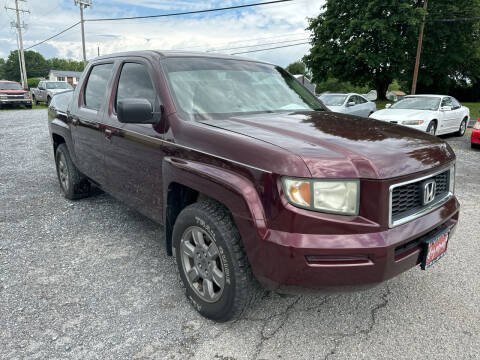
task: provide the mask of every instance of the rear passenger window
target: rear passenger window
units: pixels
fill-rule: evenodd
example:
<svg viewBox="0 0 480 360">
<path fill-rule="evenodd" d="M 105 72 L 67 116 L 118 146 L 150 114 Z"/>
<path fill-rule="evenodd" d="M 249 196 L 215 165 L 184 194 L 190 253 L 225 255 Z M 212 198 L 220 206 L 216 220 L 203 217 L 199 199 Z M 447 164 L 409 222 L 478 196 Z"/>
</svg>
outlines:
<svg viewBox="0 0 480 360">
<path fill-rule="evenodd" d="M 100 65 L 95 65 L 92 69 L 89 76 L 85 89 L 84 102 L 85 107 L 91 109 L 99 111 L 100 109 L 105 97 L 107 86 L 113 66 L 113 64 L 102 64 Z"/>
<path fill-rule="evenodd" d="M 115 107 L 116 107 L 117 102 L 128 98 L 140 98 L 149 100 L 153 107 L 155 105 L 156 93 L 153 87 L 152 82 L 147 70 L 146 66 L 138 63 L 125 63 L 122 68 L 118 85 Z"/>
</svg>

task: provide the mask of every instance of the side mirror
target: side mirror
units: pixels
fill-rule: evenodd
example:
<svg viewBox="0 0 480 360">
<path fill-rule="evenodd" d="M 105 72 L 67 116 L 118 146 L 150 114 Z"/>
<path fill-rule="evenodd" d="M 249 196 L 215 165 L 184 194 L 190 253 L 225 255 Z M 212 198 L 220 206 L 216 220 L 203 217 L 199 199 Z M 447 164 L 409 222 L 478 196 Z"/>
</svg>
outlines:
<svg viewBox="0 0 480 360">
<path fill-rule="evenodd" d="M 451 111 L 452 109 L 452 107 L 450 106 L 442 106 L 440 109 L 440 111 Z"/>
<path fill-rule="evenodd" d="M 117 106 L 117 117 L 120 123 L 152 124 L 155 123 L 152 105 L 147 99 L 139 98 L 131 98 L 118 101 Z"/>
<path fill-rule="evenodd" d="M 392 105 L 391 103 L 387 103 L 385 106 L 386 109 L 390 108 Z"/>
<path fill-rule="evenodd" d="M 351 107 L 356 105 L 356 103 L 352 101 L 347 103 L 347 107 Z"/>
<path fill-rule="evenodd" d="M 45 90 L 45 88 L 40 86 L 37 88 L 40 90 Z"/>
</svg>

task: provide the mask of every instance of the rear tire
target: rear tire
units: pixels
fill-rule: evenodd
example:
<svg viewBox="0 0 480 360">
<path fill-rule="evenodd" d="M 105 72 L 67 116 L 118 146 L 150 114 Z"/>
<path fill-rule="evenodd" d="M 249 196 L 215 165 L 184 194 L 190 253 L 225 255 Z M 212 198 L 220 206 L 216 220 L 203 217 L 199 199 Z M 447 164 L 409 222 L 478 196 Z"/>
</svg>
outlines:
<svg viewBox="0 0 480 360">
<path fill-rule="evenodd" d="M 459 137 L 463 137 L 466 131 L 467 123 L 467 118 L 464 118 L 461 123 L 459 129 L 455 134 L 455 136 Z"/>
<path fill-rule="evenodd" d="M 72 161 L 67 147 L 64 142 L 57 147 L 55 154 L 55 159 L 57 171 L 57 175 L 59 180 L 60 186 L 65 197 L 66 198 L 71 200 L 83 198 L 88 196 L 90 192 L 90 183 L 86 177 L 78 170 Z"/>
<path fill-rule="evenodd" d="M 47 97 L 47 106 L 50 106 L 51 98 L 52 97 Z"/>
<path fill-rule="evenodd" d="M 427 128 L 426 132 L 433 136 L 436 136 L 437 125 L 435 121 L 433 119 L 429 124 Z"/>
<path fill-rule="evenodd" d="M 471 144 L 471 148 L 474 149 L 480 149 L 480 144 L 472 143 Z"/>
<path fill-rule="evenodd" d="M 205 317 L 220 322 L 224 322 L 239 316 L 249 304 L 254 292 L 254 281 L 240 235 L 228 210 L 221 204 L 213 200 L 205 200 L 191 205 L 182 210 L 175 223 L 173 231 L 173 240 L 174 254 L 182 281 L 185 287 L 187 297 L 198 312 Z"/>
</svg>

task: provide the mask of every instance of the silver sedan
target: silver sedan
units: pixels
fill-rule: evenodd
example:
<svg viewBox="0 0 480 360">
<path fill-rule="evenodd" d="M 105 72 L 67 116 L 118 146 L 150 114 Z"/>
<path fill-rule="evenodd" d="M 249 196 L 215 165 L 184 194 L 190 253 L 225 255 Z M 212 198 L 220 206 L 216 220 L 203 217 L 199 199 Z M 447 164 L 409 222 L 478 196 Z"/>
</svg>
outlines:
<svg viewBox="0 0 480 360">
<path fill-rule="evenodd" d="M 330 111 L 335 112 L 348 114 L 360 116 L 364 117 L 368 117 L 376 111 L 377 111 L 376 104 L 373 102 L 366 99 L 363 95 L 352 93 L 347 94 L 331 93 L 322 94 L 319 98 L 327 107 Z"/>
</svg>

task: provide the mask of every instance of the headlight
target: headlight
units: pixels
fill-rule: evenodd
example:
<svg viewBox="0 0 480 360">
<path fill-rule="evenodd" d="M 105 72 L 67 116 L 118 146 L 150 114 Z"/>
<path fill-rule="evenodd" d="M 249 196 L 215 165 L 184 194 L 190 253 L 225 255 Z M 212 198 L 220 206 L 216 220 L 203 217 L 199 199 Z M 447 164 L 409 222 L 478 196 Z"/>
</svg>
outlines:
<svg viewBox="0 0 480 360">
<path fill-rule="evenodd" d="M 24 93 L 24 97 L 25 99 L 29 99 L 30 98 L 30 94 L 27 92 L 28 93 Z"/>
<path fill-rule="evenodd" d="M 328 213 L 332 213 L 346 215 L 357 215 L 359 210 L 359 191 L 360 186 L 358 180 L 315 180 L 301 179 L 283 178 L 282 181 L 284 191 L 289 202 L 296 206 L 309 209 Z"/>
<path fill-rule="evenodd" d="M 453 194 L 454 194 L 455 188 L 455 175 L 456 169 L 455 165 L 450 168 L 449 191 L 449 192 Z"/>
<path fill-rule="evenodd" d="M 473 128 L 477 130 L 480 130 L 480 121 L 477 121 L 474 126 Z"/>
<path fill-rule="evenodd" d="M 420 125 L 424 123 L 424 120 L 406 120 L 408 121 L 403 121 L 402 124 L 405 125 Z"/>
</svg>

